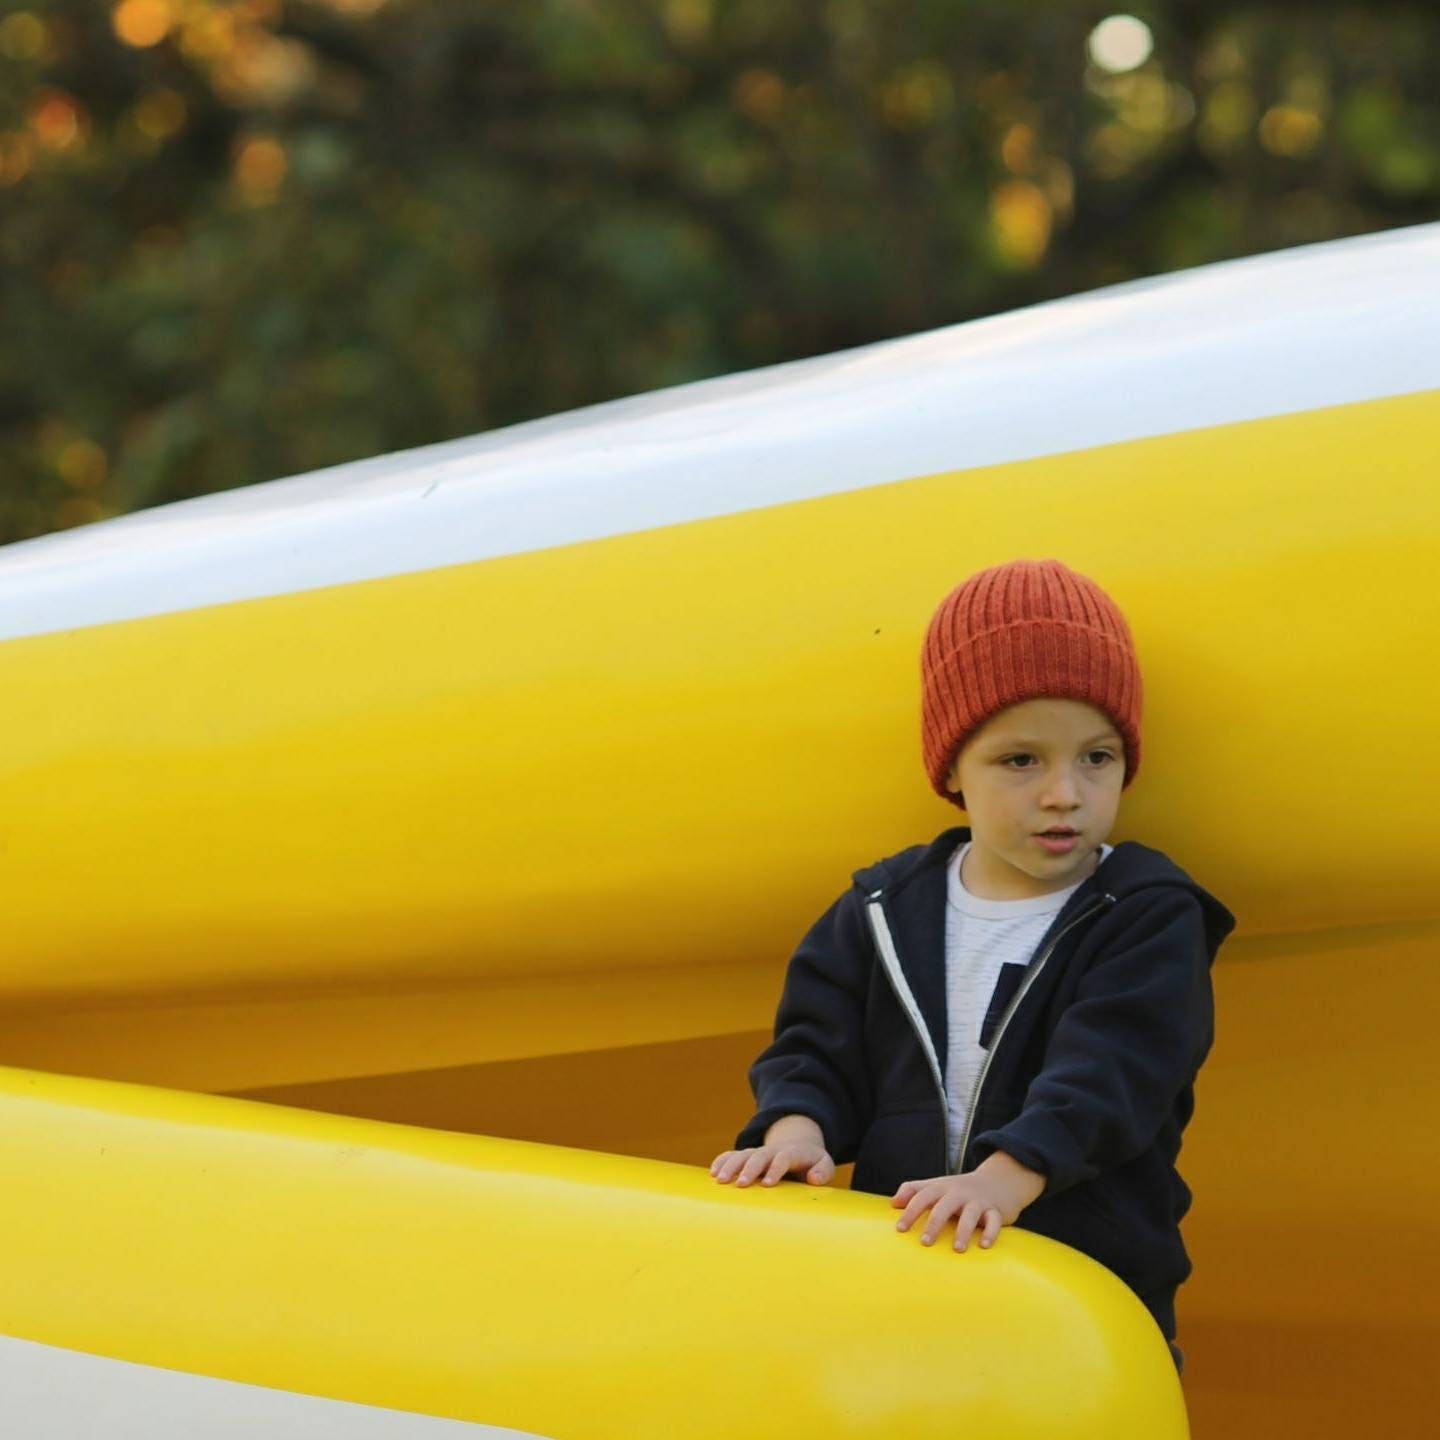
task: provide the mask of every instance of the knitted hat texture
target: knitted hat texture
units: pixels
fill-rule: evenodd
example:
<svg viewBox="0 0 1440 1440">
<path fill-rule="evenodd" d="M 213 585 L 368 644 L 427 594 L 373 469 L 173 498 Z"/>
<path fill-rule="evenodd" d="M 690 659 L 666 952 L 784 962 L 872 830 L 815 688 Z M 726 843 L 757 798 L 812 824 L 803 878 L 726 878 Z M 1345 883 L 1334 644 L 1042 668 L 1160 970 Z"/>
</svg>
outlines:
<svg viewBox="0 0 1440 1440">
<path fill-rule="evenodd" d="M 1098 584 L 1055 559 L 1020 559 L 984 569 L 970 576 L 943 599 L 929 621 L 922 649 L 922 744 L 926 771 L 935 792 L 963 809 L 965 797 L 944 788 L 953 761 L 970 735 L 998 711 L 1028 699 L 1046 697 L 1072 698 L 1092 704 L 1109 716 L 1124 740 L 1125 772 L 1122 789 L 1131 783 L 1139 767 L 1142 682 L 1131 633 L 1122 612 Z"/>
</svg>

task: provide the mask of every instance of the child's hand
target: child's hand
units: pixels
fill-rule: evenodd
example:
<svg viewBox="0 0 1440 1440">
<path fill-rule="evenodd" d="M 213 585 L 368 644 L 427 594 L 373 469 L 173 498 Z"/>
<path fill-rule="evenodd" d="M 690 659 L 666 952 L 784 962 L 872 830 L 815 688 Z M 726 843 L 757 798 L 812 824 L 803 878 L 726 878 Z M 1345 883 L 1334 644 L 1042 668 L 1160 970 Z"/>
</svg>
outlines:
<svg viewBox="0 0 1440 1440">
<path fill-rule="evenodd" d="M 954 1248 L 963 1252 L 977 1225 L 983 1225 L 981 1248 L 990 1248 L 1003 1225 L 1013 1224 L 1022 1210 L 1043 1191 L 1047 1177 L 1020 1164 L 1003 1151 L 996 1151 L 974 1170 L 962 1174 L 907 1181 L 899 1185 L 890 1205 L 906 1207 L 895 1228 L 904 1232 L 927 1208 L 932 1212 L 922 1236 L 922 1244 L 931 1245 L 952 1215 L 958 1218 Z"/>
<path fill-rule="evenodd" d="M 711 1164 L 710 1171 L 719 1183 L 727 1183 L 734 1178 L 739 1186 L 746 1186 L 760 1176 L 762 1184 L 773 1185 L 789 1173 L 803 1174 L 810 1184 L 826 1184 L 835 1174 L 835 1162 L 822 1144 L 806 1139 L 802 1139 L 748 1149 L 723 1151 Z"/>
</svg>

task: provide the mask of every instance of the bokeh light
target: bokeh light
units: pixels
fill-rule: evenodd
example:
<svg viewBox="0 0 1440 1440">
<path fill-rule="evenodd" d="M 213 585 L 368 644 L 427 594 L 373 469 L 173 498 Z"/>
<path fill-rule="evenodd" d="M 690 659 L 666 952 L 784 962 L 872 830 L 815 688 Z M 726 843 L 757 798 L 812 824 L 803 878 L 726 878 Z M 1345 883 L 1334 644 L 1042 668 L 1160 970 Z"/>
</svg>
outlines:
<svg viewBox="0 0 1440 1440">
<path fill-rule="evenodd" d="M 104 450 L 91 439 L 82 437 L 66 442 L 55 459 L 56 469 L 67 484 L 79 489 L 94 489 L 103 484 L 108 472 L 108 459 Z"/>
<path fill-rule="evenodd" d="M 1311 152 L 1320 140 L 1322 129 L 1320 117 L 1312 110 L 1292 105 L 1276 105 L 1266 111 L 1259 124 L 1259 137 L 1263 146 L 1273 154 L 1288 158 L 1297 158 Z"/>
<path fill-rule="evenodd" d="M 474 8 L 346 0 L 13 0 L 0 11 L 0 228 L 16 278 L 5 303 L 28 351 L 0 386 L 0 538 L 19 538 L 96 516 L 464 434 L 679 382 L 815 354 L 1176 267 L 1413 222 L 1440 212 L 1440 106 L 1423 59 L 1440 45 L 1440 8 L 1414 7 L 1406 24 L 1350 6 L 1303 24 L 1260 7 L 931 7 L 917 26 L 869 0 L 829 0 L 814 9 L 677 0 L 627 7 L 582 0 Z M 37 417 L 57 416 L 55 443 L 40 444 Z"/>
<path fill-rule="evenodd" d="M 32 13 L 20 11 L 7 16 L 0 24 L 0 54 L 10 59 L 19 61 L 32 60 L 40 57 L 45 48 L 47 33 L 44 23 Z"/>
<path fill-rule="evenodd" d="M 184 126 L 187 116 L 187 108 L 182 97 L 170 89 L 157 89 L 146 94 L 135 105 L 132 112 L 135 125 L 146 136 L 155 140 L 164 140 L 177 132 Z"/>
<path fill-rule="evenodd" d="M 284 147 L 271 136 L 255 136 L 243 141 L 236 151 L 234 166 L 234 178 L 246 198 L 253 202 L 264 203 L 274 198 L 286 174 L 288 161 Z"/>
<path fill-rule="evenodd" d="M 1053 217 L 1050 202 L 1040 188 L 1027 180 L 1013 179 L 1000 184 L 992 197 L 991 208 L 992 232 L 997 252 L 1005 263 L 1016 268 L 1031 268 L 1042 258 L 1049 244 Z"/>
<path fill-rule="evenodd" d="M 30 128 L 43 146 L 53 150 L 63 150 L 84 140 L 86 119 L 82 109 L 72 96 L 58 90 L 45 90 L 38 94 L 29 116 Z"/>
<path fill-rule="evenodd" d="M 1091 32 L 1086 46 L 1093 64 L 1110 73 L 1121 73 L 1135 69 L 1146 62 L 1153 52 L 1153 37 L 1149 26 L 1133 15 L 1117 14 L 1102 20 Z"/>
<path fill-rule="evenodd" d="M 18 183 L 31 169 L 34 157 L 34 141 L 30 135 L 14 132 L 0 132 L 0 186 L 8 186 Z"/>
<path fill-rule="evenodd" d="M 124 43 L 136 48 L 154 47 L 166 38 L 174 22 L 174 13 L 169 0 L 123 0 L 112 13 L 112 24 L 116 34 Z"/>
</svg>

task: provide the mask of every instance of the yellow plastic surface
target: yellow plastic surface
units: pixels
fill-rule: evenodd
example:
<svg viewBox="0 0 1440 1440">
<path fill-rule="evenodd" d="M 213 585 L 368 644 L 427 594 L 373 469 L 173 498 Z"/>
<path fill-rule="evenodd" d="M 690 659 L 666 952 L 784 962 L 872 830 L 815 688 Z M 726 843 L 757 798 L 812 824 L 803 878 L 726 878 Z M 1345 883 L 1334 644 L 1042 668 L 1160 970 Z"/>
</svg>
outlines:
<svg viewBox="0 0 1440 1440">
<path fill-rule="evenodd" d="M 860 864 L 938 829 L 956 813 L 917 782 L 918 635 L 935 601 L 961 573 L 1018 554 L 1055 555 L 1104 581 L 1132 621 L 1149 693 L 1142 774 L 1122 809 L 1122 831 L 1178 848 L 1255 934 L 1430 918 L 1436 902 L 1435 851 L 1395 840 L 1415 796 L 1440 794 L 1440 749 L 1431 742 L 1440 684 L 1423 660 L 1440 632 L 1440 588 L 1416 582 L 1432 568 L 1440 507 L 1432 460 L 1440 445 L 1440 395 L 1424 393 L 892 484 L 478 563 L 0 643 L 6 790 L 8 912 L 0 984 L 8 1008 L 128 997 L 596 973 L 775 957 Z M 1366 800 L 1348 807 L 1339 844 L 1334 813 L 1340 786 Z M 1377 452 L 1385 472 L 1356 490 Z"/>
<path fill-rule="evenodd" d="M 349 1120 L 219 1098 L 0 1069 L 0 1231 L 12 1237 L 0 1299 L 0 1333 L 263 1385 L 496 1424 L 554 1437 L 719 1437 L 742 1433 L 940 1437 L 980 1428 L 1018 1440 L 1061 1433 L 1078 1440 L 1185 1435 L 1181 1388 L 1158 1330 L 1120 1282 L 1091 1260 L 1040 1236 L 1007 1230 L 992 1251 L 929 1248 L 886 1225 L 884 1198 L 790 1183 L 772 1192 L 718 1187 L 701 1168 Z"/>
</svg>

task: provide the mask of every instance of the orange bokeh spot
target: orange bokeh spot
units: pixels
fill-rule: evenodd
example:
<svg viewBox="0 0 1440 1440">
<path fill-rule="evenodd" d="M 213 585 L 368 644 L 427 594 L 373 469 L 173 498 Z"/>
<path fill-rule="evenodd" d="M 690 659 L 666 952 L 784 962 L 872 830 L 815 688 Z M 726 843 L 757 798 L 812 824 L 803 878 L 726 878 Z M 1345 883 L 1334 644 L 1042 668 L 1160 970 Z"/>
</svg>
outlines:
<svg viewBox="0 0 1440 1440">
<path fill-rule="evenodd" d="M 269 137 L 255 137 L 244 142 L 237 152 L 234 164 L 234 174 L 239 185 L 253 196 L 260 196 L 276 190 L 283 180 L 288 164 L 285 150 L 279 142 Z"/>
<path fill-rule="evenodd" d="M 116 34 L 123 42 L 137 48 L 147 48 L 158 44 L 165 39 L 173 25 L 175 17 L 170 0 L 122 0 L 112 13 L 112 24 Z"/>
<path fill-rule="evenodd" d="M 0 132 L 0 186 L 8 186 L 19 182 L 32 168 L 35 142 L 29 134 L 11 132 Z"/>
<path fill-rule="evenodd" d="M 76 101 L 65 93 L 51 90 L 43 92 L 30 112 L 29 125 L 39 142 L 48 148 L 58 150 L 67 148 L 82 137 L 84 114 Z"/>
</svg>

